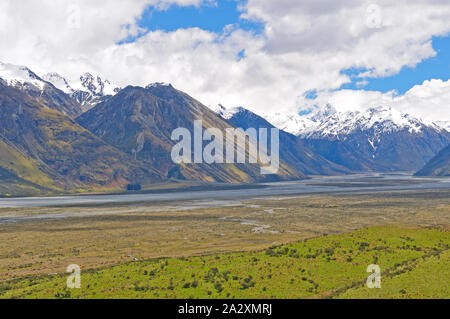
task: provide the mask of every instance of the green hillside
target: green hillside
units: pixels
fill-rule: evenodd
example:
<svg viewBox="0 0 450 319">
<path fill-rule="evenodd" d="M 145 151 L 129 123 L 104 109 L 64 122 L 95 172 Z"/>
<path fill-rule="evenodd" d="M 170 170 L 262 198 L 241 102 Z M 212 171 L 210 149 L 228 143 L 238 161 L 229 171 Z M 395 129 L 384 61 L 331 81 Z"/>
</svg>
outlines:
<svg viewBox="0 0 450 319">
<path fill-rule="evenodd" d="M 440 229 L 415 229 L 384 226 L 360 230 L 353 233 L 317 238 L 288 245 L 270 248 L 263 251 L 250 253 L 234 253 L 199 257 L 162 259 L 138 262 L 82 273 L 82 288 L 70 290 L 66 288 L 67 275 L 31 277 L 0 284 L 0 297 L 5 298 L 173 298 L 181 299 L 206 298 L 344 298 L 352 297 L 383 298 L 405 297 L 414 298 L 448 298 L 450 282 L 450 270 L 448 266 L 450 243 L 450 232 Z M 381 289 L 366 288 L 367 266 L 375 263 L 381 267 Z"/>
</svg>

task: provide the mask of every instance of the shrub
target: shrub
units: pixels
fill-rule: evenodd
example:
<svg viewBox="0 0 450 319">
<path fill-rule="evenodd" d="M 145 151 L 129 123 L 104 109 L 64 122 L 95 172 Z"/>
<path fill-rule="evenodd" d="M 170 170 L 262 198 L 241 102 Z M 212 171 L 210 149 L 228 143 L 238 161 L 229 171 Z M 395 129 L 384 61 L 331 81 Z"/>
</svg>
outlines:
<svg viewBox="0 0 450 319">
<path fill-rule="evenodd" d="M 221 293 L 224 289 L 221 283 L 220 282 L 216 282 L 214 286 L 214 288 L 218 291 L 216 292 Z"/>
<path fill-rule="evenodd" d="M 241 289 L 248 289 L 254 287 L 256 283 L 251 279 L 253 279 L 252 276 L 249 276 L 241 281 Z"/>
</svg>

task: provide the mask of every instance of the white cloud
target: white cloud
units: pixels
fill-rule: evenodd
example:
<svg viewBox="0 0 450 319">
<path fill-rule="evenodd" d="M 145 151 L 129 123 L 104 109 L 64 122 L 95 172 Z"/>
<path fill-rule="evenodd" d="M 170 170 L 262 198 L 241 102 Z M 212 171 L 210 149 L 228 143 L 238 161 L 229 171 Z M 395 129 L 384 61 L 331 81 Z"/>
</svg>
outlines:
<svg viewBox="0 0 450 319">
<path fill-rule="evenodd" d="M 152 5 L 162 10 L 173 4 L 190 5 L 215 4 L 213 0 L 116 0 L 100 1 L 78 0 L 25 0 L 21 1 L 3 0 L 0 4 L 0 61 L 25 65 L 42 74 L 52 70 L 73 78 L 86 71 L 98 73 L 121 85 L 143 85 L 157 81 L 170 82 L 206 104 L 242 105 L 262 114 L 276 111 L 292 112 L 309 101 L 302 96 L 307 90 L 318 89 L 320 102 L 329 98 L 345 100 L 337 107 L 360 107 L 368 100 L 379 98 L 375 103 L 389 102 L 388 95 L 375 92 L 348 92 L 326 93 L 351 80 L 340 72 L 350 67 L 365 68 L 368 76 L 382 76 L 394 74 L 405 66 L 412 66 L 436 54 L 431 45 L 431 36 L 447 34 L 450 30 L 450 3 L 437 0 L 345 0 L 341 1 L 329 0 L 250 0 L 241 6 L 244 18 L 265 22 L 265 34 L 258 35 L 238 29 L 234 26 L 227 26 L 222 35 L 195 28 L 168 32 L 158 31 L 146 33 L 134 43 L 118 44 L 122 39 L 142 33 L 136 23 L 146 7 Z M 417 94 L 405 102 L 429 106 L 427 99 L 439 105 L 448 100 L 439 101 L 440 92 L 433 96 L 419 98 Z M 434 106 L 429 113 L 437 116 L 441 115 Z M 245 58 L 237 59 L 238 53 L 245 49 Z M 411 110 L 420 108 L 412 105 Z"/>
<path fill-rule="evenodd" d="M 373 91 L 340 90 L 321 94 L 318 98 L 313 101 L 304 100 L 306 107 L 320 106 L 324 106 L 329 103 L 341 111 L 366 110 L 373 107 L 384 106 L 389 106 L 404 113 L 410 114 L 431 122 L 446 120 L 450 120 L 450 80 L 445 81 L 434 79 L 424 81 L 421 85 L 417 85 L 412 88 L 403 95 L 398 95 L 395 91 L 384 93 Z"/>
</svg>

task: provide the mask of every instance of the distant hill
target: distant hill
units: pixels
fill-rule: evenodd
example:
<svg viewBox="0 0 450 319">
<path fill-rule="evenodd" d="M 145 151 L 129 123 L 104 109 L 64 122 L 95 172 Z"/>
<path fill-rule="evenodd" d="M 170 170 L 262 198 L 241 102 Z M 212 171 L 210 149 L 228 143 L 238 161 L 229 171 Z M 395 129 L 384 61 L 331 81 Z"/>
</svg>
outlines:
<svg viewBox="0 0 450 319">
<path fill-rule="evenodd" d="M 450 145 L 440 152 L 432 159 L 425 165 L 426 166 L 414 175 L 418 176 L 450 176 Z"/>
<path fill-rule="evenodd" d="M 352 172 L 348 169 L 330 161 L 308 148 L 301 139 L 287 132 L 280 131 L 280 155 L 281 159 L 304 174 L 311 175 L 338 175 Z M 245 129 L 250 127 L 257 128 L 265 128 L 270 129 L 275 127 L 262 117 L 242 107 L 238 107 L 230 110 L 226 110 L 222 108 L 217 109 L 218 114 L 228 120 L 233 126 Z"/>
<path fill-rule="evenodd" d="M 199 102 L 188 95 L 176 89 L 171 84 L 154 83 L 145 88 L 128 86 L 117 94 L 106 101 L 96 106 L 76 119 L 78 123 L 96 135 L 117 148 L 156 169 L 167 178 L 198 180 L 214 182 L 245 183 L 306 178 L 306 175 L 283 162 L 277 175 L 261 175 L 259 164 L 184 164 L 178 165 L 174 164 L 171 158 L 171 150 L 175 142 L 170 139 L 173 130 L 180 127 L 189 129 L 192 134 L 194 120 L 202 120 L 204 128 L 219 128 L 225 136 L 226 129 L 232 127 L 230 124 Z"/>
</svg>

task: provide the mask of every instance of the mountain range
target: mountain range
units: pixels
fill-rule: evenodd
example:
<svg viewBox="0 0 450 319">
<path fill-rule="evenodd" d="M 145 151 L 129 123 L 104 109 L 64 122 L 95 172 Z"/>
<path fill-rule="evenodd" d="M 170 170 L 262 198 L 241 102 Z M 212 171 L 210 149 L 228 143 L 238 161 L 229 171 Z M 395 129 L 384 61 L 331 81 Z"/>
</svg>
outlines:
<svg viewBox="0 0 450 319">
<path fill-rule="evenodd" d="M 26 67 L 0 63 L 0 192 L 0 196 L 25 195 L 95 191 L 116 191 L 135 184 L 146 185 L 174 180 L 192 180 L 208 182 L 245 183 L 302 179 L 312 175 L 335 175 L 359 172 L 386 172 L 399 171 L 414 172 L 420 169 L 429 161 L 433 168 L 423 170 L 436 175 L 446 171 L 435 167 L 448 159 L 448 152 L 439 151 L 450 144 L 450 134 L 444 127 L 449 123 L 426 123 L 412 116 L 399 113 L 387 107 L 374 108 L 364 112 L 337 112 L 331 105 L 302 116 L 277 114 L 262 117 L 242 107 L 227 109 L 221 106 L 211 109 L 187 94 L 176 89 L 171 84 L 153 83 L 145 87 L 127 86 L 122 89 L 101 77 L 85 73 L 75 81 L 70 81 L 56 73 L 48 73 L 41 77 Z M 223 133 L 228 128 L 280 128 L 280 169 L 277 174 L 261 175 L 261 164 L 175 164 L 171 158 L 171 149 L 175 143 L 171 138 L 172 130 L 182 127 L 193 133 L 193 122 L 202 119 L 203 128 L 219 128 Z M 248 148 L 253 141 L 249 140 L 245 151 L 248 158 Z M 439 153 L 440 159 L 432 160 Z"/>
<path fill-rule="evenodd" d="M 108 144 L 79 125 L 71 118 L 58 110 L 42 104 L 41 100 L 28 95 L 22 90 L 0 84 L 0 139 L 3 151 L 0 163 L 1 170 L 14 182 L 11 190 L 1 182 L 5 194 L 23 193 L 20 189 L 21 181 L 26 181 L 29 190 L 47 191 L 47 190 L 72 192 L 93 189 L 107 189 L 124 188 L 131 180 L 155 182 L 161 181 L 160 175 L 153 169 L 146 166 Z"/>
<path fill-rule="evenodd" d="M 136 159 L 158 170 L 162 176 L 169 178 L 190 179 L 214 182 L 227 182 L 235 183 L 264 181 L 306 177 L 304 173 L 283 163 L 277 176 L 262 176 L 258 165 L 245 164 L 217 164 L 211 165 L 205 164 L 175 165 L 171 159 L 171 150 L 175 143 L 171 138 L 172 131 L 179 127 L 186 128 L 193 134 L 193 124 L 195 120 L 203 120 L 203 128 L 217 128 L 224 132 L 230 125 L 205 106 L 185 93 L 177 90 L 170 84 L 154 83 L 144 88 L 129 86 L 122 90 L 118 94 L 78 117 L 75 121 L 108 143 L 128 154 L 133 154 Z"/>
<path fill-rule="evenodd" d="M 339 112 L 329 105 L 324 108 L 316 110 L 305 116 L 285 116 L 278 114 L 267 117 L 268 121 L 279 127 L 292 133 L 302 139 L 306 146 L 327 159 L 343 166 L 354 172 L 366 172 L 370 171 L 383 172 L 392 172 L 396 171 L 415 172 L 420 169 L 442 149 L 450 144 L 450 134 L 445 128 L 433 123 L 427 123 L 410 115 L 401 113 L 388 107 L 382 107 L 372 108 L 366 111 Z"/>
<path fill-rule="evenodd" d="M 303 141 L 292 134 L 284 131 L 280 131 L 279 140 L 281 158 L 287 163 L 308 175 L 336 175 L 350 173 L 350 170 L 340 165 L 334 163 L 314 152 L 305 145 Z M 270 129 L 275 127 L 262 117 L 244 108 L 239 107 L 227 110 L 221 106 L 215 110 L 218 114 L 229 122 L 233 126 L 246 130 L 249 128 L 266 128 Z"/>
</svg>

